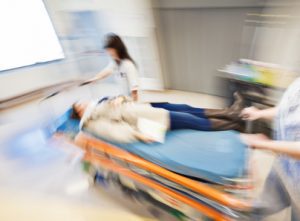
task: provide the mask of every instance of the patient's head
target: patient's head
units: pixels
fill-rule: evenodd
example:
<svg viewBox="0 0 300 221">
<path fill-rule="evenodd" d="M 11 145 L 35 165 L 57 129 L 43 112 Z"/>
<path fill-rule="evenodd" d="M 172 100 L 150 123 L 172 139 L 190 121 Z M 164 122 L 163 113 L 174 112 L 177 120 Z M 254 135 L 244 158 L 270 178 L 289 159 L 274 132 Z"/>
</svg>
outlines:
<svg viewBox="0 0 300 221">
<path fill-rule="evenodd" d="M 80 119 L 83 115 L 90 102 L 88 101 L 79 101 L 73 104 L 73 116 L 74 118 L 78 118 Z"/>
<path fill-rule="evenodd" d="M 79 101 L 75 103 L 72 105 L 73 111 L 72 118 L 79 119 L 80 119 L 83 117 L 84 113 L 89 105 L 93 103 L 92 101 Z M 113 107 L 114 108 L 118 107 L 118 105 L 121 105 L 124 100 L 124 97 L 120 96 L 116 97 L 105 97 L 98 102 L 98 104 L 102 104 L 105 103 L 109 104 L 109 107 Z"/>
</svg>

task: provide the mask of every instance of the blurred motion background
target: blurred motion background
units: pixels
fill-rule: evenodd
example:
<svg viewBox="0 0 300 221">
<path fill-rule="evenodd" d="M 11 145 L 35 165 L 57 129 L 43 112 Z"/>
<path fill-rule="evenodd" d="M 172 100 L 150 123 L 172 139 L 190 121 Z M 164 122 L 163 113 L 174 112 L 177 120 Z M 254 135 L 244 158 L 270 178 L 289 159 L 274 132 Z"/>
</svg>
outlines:
<svg viewBox="0 0 300 221">
<path fill-rule="evenodd" d="M 37 201 L 58 211 L 57 202 L 64 204 L 65 211 L 55 215 L 55 220 L 92 220 L 96 210 L 119 211 L 119 218 L 103 218 L 103 220 L 126 220 L 150 220 L 148 214 L 135 217 L 116 202 L 104 194 L 88 189 L 87 179 L 79 166 L 81 153 L 74 147 L 74 152 L 64 150 L 71 144 L 61 143 L 49 143 L 46 137 L 37 131 L 44 125 L 64 113 L 75 101 L 118 94 L 112 77 L 89 85 L 77 87 L 79 81 L 92 77 L 107 65 L 109 59 L 103 48 L 103 39 L 106 34 L 112 32 L 121 36 L 138 66 L 142 101 L 168 101 L 178 103 L 186 103 L 203 107 L 220 108 L 230 104 L 232 91 L 241 90 L 249 103 L 262 107 L 275 105 L 285 88 L 298 76 L 300 65 L 300 0 L 105 0 L 32 0 L 29 2 L 41 2 L 45 5 L 64 55 L 58 59 L 51 60 L 0 71 L 0 135 L 1 139 L 0 162 L 0 189 L 1 195 L 0 206 L 0 220 L 22 220 L 15 214 L 11 217 L 15 202 L 25 205 L 29 196 L 36 200 L 32 207 L 28 200 L 29 211 L 40 210 Z M 257 192 L 259 192 L 272 161 L 272 155 L 257 153 L 255 160 L 259 163 L 264 162 L 265 167 L 257 173 Z M 271 126 L 258 124 L 253 130 L 271 134 Z M 49 145 L 63 147 L 58 150 L 49 151 Z M 23 212 L 28 220 L 33 220 L 31 212 Z M 69 212 L 82 211 L 80 219 Z M 43 155 L 49 156 L 39 162 L 33 160 Z M 0 19 L 10 26 L 10 21 L 0 15 Z M 68 193 L 60 193 L 62 185 Z M 16 7 L 22 0 L 13 0 Z M 43 194 L 47 195 L 51 200 L 46 202 Z M 48 179 L 41 179 L 42 174 L 47 174 Z M 69 192 L 81 192 L 75 197 Z M 5 6 L 9 0 L 4 0 L 0 4 Z M 25 53 L 31 53 L 30 46 Z M 35 12 L 27 11 L 24 15 Z M 24 150 L 30 152 L 20 154 Z M 115 212 L 109 212 L 108 217 Z"/>
</svg>

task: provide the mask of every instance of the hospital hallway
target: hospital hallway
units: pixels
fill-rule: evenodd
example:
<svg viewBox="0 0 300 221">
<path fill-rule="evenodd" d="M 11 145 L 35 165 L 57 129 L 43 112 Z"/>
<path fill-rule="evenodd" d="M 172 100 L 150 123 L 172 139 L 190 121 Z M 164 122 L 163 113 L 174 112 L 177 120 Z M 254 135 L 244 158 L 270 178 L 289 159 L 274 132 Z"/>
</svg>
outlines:
<svg viewBox="0 0 300 221">
<path fill-rule="evenodd" d="M 83 151 L 65 140 L 58 138 L 49 140 L 48 134 L 40 129 L 63 113 L 72 103 L 80 98 L 87 96 L 98 97 L 105 87 L 109 88 L 109 85 L 102 84 L 94 86 L 86 86 L 66 91 L 44 101 L 39 99 L 1 113 L 1 129 L 0 180 L 1 204 L 0 219 L 4 221 L 19 220 L 64 220 L 80 221 L 101 220 L 127 220 L 131 221 L 148 220 L 173 220 L 175 219 L 164 211 L 160 211 L 150 206 L 141 205 L 137 202 L 133 203 L 122 193 L 114 190 L 107 192 L 106 188 L 93 186 L 88 175 L 84 172 L 81 161 Z M 218 97 L 196 93 L 177 91 L 151 92 L 142 92 L 141 100 L 146 102 L 155 101 L 166 101 L 176 103 L 185 103 L 199 107 L 220 108 L 225 105 L 225 99 Z M 266 175 L 270 166 L 272 157 L 265 154 L 257 153 L 256 161 L 260 166 L 263 161 L 264 167 L 259 166 L 259 174 L 257 180 L 259 186 Z M 97 87 L 102 89 L 97 93 Z"/>
<path fill-rule="evenodd" d="M 300 119 L 300 0 L 0 0 L 0 221 L 256 221 L 300 221 Z"/>
</svg>

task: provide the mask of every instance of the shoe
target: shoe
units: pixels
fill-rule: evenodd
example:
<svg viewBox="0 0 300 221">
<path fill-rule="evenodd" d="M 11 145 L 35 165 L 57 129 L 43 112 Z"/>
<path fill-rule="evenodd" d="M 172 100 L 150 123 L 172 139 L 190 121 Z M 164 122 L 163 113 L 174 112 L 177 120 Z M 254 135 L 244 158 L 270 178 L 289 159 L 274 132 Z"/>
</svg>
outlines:
<svg viewBox="0 0 300 221">
<path fill-rule="evenodd" d="M 240 93 L 238 92 L 234 92 L 233 96 L 234 96 L 235 101 L 234 102 L 229 109 L 233 110 L 234 111 L 242 111 L 240 110 L 244 109 L 245 105 L 245 103 L 244 99 Z"/>
<path fill-rule="evenodd" d="M 243 132 L 245 128 L 244 127 L 242 123 L 243 122 L 237 121 L 228 120 L 222 119 L 215 119 L 213 118 L 211 119 L 210 120 L 212 127 L 212 129 L 216 131 L 234 130 L 236 130 L 242 132 Z"/>
<path fill-rule="evenodd" d="M 233 104 L 230 106 L 227 112 L 228 116 L 233 120 L 237 121 L 241 120 L 240 115 L 242 111 L 245 107 L 245 103 L 244 99 L 239 92 L 235 92 L 233 96 L 234 96 L 235 100 Z"/>
<path fill-rule="evenodd" d="M 235 92 L 234 95 L 235 100 L 233 104 L 230 107 L 222 109 L 205 109 L 205 111 L 204 113 L 207 118 L 226 119 L 226 120 L 235 121 L 239 121 L 241 120 L 240 115 L 241 111 L 244 109 L 245 105 L 245 103 L 243 97 L 237 92 Z"/>
</svg>

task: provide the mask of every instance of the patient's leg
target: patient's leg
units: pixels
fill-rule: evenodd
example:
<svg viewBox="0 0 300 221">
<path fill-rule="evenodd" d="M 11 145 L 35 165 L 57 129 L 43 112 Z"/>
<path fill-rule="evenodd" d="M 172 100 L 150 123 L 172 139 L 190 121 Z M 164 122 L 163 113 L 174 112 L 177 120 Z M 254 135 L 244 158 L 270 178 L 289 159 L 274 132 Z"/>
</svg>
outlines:
<svg viewBox="0 0 300 221">
<path fill-rule="evenodd" d="M 244 101 L 242 97 L 237 93 L 234 94 L 235 100 L 235 101 L 232 106 L 228 108 L 220 109 L 206 109 L 193 107 L 185 104 L 174 104 L 166 102 L 154 103 L 150 103 L 153 107 L 166 109 L 166 110 L 179 112 L 192 114 L 193 115 L 197 117 L 204 118 L 211 118 L 222 119 L 233 120 L 235 120 L 233 121 L 240 120 L 239 114 L 240 116 L 241 111 L 244 107 Z"/>
<path fill-rule="evenodd" d="M 197 117 L 203 118 L 207 118 L 206 117 L 204 113 L 204 109 L 200 108 L 193 107 L 185 104 L 174 104 L 166 102 L 161 102 L 159 103 L 151 103 L 151 106 L 157 108 L 162 108 L 171 111 L 179 112 L 183 113 L 187 113 L 193 115 Z"/>
<path fill-rule="evenodd" d="M 236 111 L 229 108 L 225 108 L 223 109 L 205 109 L 204 111 L 204 115 L 208 118 L 221 119 L 225 120 L 236 121 L 240 120 L 240 118 L 239 116 L 241 112 L 241 110 Z"/>
<path fill-rule="evenodd" d="M 241 132 L 245 131 L 244 130 L 244 125 L 240 122 L 230 120 L 222 119 L 218 119 L 210 118 L 209 121 L 210 119 L 212 130 L 216 131 L 229 130 L 237 130 Z"/>
<path fill-rule="evenodd" d="M 212 130 L 212 126 L 210 122 L 207 118 L 204 118 L 198 117 L 192 114 L 180 112 L 172 111 L 170 111 L 170 128 L 171 130 L 184 129 L 190 129 L 197 130 L 208 131 Z"/>
<path fill-rule="evenodd" d="M 225 130 L 237 130 L 241 127 L 240 126 L 237 122 L 229 121 L 231 120 L 213 119 L 201 118 L 194 115 L 188 113 L 184 113 L 180 112 L 170 111 L 170 128 L 171 130 L 184 129 L 190 129 L 204 131 Z"/>
</svg>

